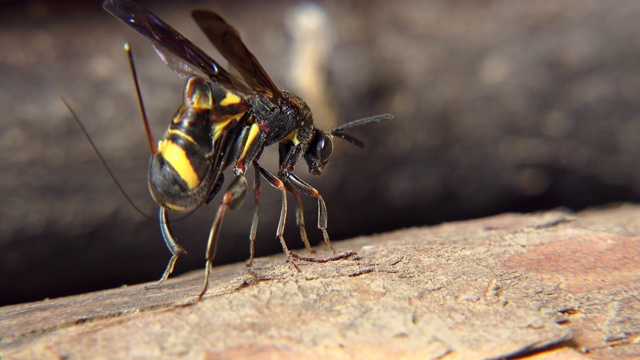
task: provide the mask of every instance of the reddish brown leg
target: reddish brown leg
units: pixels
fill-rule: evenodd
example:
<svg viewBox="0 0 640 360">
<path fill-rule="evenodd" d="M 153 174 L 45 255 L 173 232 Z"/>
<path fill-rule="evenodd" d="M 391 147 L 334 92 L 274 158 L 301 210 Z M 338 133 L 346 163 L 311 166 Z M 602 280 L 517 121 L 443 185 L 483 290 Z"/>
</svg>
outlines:
<svg viewBox="0 0 640 360">
<path fill-rule="evenodd" d="M 282 195 L 282 203 L 279 222 L 277 227 L 276 236 L 279 240 L 289 262 L 296 271 L 300 272 L 300 270 L 293 260 L 295 256 L 289 249 L 284 239 L 284 233 L 287 211 L 286 188 L 283 182 L 256 163 L 253 163 L 256 169 L 272 186 L 280 191 Z"/>
<path fill-rule="evenodd" d="M 228 209 L 234 210 L 240 207 L 244 201 L 247 189 L 247 182 L 244 175 L 237 175 L 229 186 L 223 196 L 209 234 L 207 245 L 206 256 L 205 274 L 204 285 L 202 290 L 198 297 L 198 302 L 207 291 L 211 268 L 213 267 L 213 261 L 215 257 L 217 249 L 217 242 L 219 235 L 219 230 L 226 211 Z"/>
</svg>

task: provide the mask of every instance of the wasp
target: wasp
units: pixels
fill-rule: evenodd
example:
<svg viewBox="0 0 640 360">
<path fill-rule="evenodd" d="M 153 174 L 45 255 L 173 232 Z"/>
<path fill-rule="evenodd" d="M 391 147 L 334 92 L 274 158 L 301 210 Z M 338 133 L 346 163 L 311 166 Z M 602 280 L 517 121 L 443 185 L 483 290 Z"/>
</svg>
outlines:
<svg viewBox="0 0 640 360">
<path fill-rule="evenodd" d="M 250 255 L 248 266 L 252 265 L 258 221 L 258 206 L 262 179 L 281 192 L 282 202 L 276 235 L 290 264 L 299 271 L 294 259 L 323 262 L 344 258 L 354 253 L 335 254 L 327 230 L 327 209 L 323 198 L 318 191 L 294 173 L 295 166 L 301 157 L 306 161 L 311 174 L 320 175 L 328 163 L 333 151 L 333 137 L 338 137 L 362 148 L 363 142 L 343 131 L 356 127 L 393 119 L 392 115 L 384 114 L 349 122 L 328 132 L 315 128 L 311 110 L 303 99 L 288 91 L 279 89 L 243 42 L 238 31 L 215 12 L 202 9 L 194 9 L 190 15 L 229 64 L 229 72 L 198 47 L 150 11 L 129 0 L 107 0 L 102 3 L 105 10 L 150 40 L 160 58 L 186 80 L 182 101 L 162 139 L 155 146 L 146 119 L 143 115 L 152 152 L 148 175 L 149 192 L 158 205 L 161 234 L 172 256 L 157 286 L 168 278 L 179 256 L 186 252 L 171 232 L 168 219 L 168 211 L 188 213 L 211 201 L 220 191 L 224 182 L 224 170 L 232 168 L 233 178 L 223 195 L 210 231 L 207 244 L 204 285 L 198 299 L 206 293 L 220 227 L 226 211 L 237 209 L 244 201 L 248 188 L 245 172 L 250 165 L 255 171 L 253 190 L 255 205 L 250 233 Z M 316 198 L 318 206 L 318 227 L 334 256 L 323 259 L 298 255 L 289 250 L 283 237 L 287 211 L 287 193 L 293 194 L 297 201 L 296 221 L 306 248 L 311 250 L 307 237 L 302 212 L 301 194 Z M 277 143 L 279 150 L 279 169 L 275 175 L 261 166 L 258 161 L 265 147 Z"/>
</svg>

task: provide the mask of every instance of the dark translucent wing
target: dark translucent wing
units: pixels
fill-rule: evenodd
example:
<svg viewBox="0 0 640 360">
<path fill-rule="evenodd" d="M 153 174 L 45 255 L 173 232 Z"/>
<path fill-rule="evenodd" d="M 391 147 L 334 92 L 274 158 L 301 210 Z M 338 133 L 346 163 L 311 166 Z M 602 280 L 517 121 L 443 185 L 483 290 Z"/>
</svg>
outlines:
<svg viewBox="0 0 640 360">
<path fill-rule="evenodd" d="M 157 54 L 165 64 L 173 70 L 182 78 L 186 78 L 192 76 L 197 76 L 205 78 L 209 78 L 209 76 L 204 73 L 196 67 L 186 61 L 181 59 L 175 55 L 164 48 L 157 45 L 154 42 L 152 45 Z"/>
<path fill-rule="evenodd" d="M 131 27 L 152 41 L 162 59 L 177 71 L 182 73 L 189 72 L 191 68 L 195 68 L 214 81 L 231 86 L 233 85 L 230 74 L 214 60 L 182 35 L 151 12 L 133 2 L 126 0 L 105 0 L 102 5 L 105 10 Z M 171 54 L 172 58 L 164 55 Z"/>
<path fill-rule="evenodd" d="M 277 97 L 282 97 L 281 93 L 252 53 L 247 48 L 244 44 L 237 30 L 217 14 L 211 11 L 202 9 L 197 9 L 192 11 L 192 15 L 197 23 L 221 54 L 229 61 L 230 65 L 236 68 L 240 73 L 247 84 L 255 91 L 270 94 Z"/>
</svg>

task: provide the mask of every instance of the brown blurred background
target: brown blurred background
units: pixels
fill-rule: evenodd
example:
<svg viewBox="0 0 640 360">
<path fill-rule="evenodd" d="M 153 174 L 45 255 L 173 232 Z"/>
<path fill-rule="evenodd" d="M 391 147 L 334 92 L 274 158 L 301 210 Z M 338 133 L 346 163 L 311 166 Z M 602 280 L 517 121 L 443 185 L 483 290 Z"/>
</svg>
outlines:
<svg viewBox="0 0 640 360">
<path fill-rule="evenodd" d="M 192 7 L 215 9 L 239 29 L 247 44 L 277 83 L 306 97 L 320 127 L 326 129 L 346 121 L 383 112 L 394 113 L 396 121 L 352 131 L 368 143 L 364 151 L 336 139 L 333 161 L 321 177 L 310 177 L 302 161 L 296 171 L 323 193 L 329 209 L 329 231 L 334 240 L 402 228 L 484 216 L 507 211 L 534 211 L 562 206 L 577 210 L 616 201 L 638 201 L 640 192 L 640 3 L 631 0 L 613 2 L 587 1 L 350 1 L 307 1 L 146 1 L 142 3 L 209 53 L 220 59 L 188 14 Z M 156 138 L 161 136 L 180 101 L 183 82 L 157 58 L 148 41 L 102 10 L 98 1 L 4 1 L 0 5 L 0 305 L 157 280 L 169 258 L 155 222 L 140 215 L 127 203 L 103 168 L 60 99 L 64 97 L 74 108 L 129 195 L 155 220 L 156 209 L 146 189 L 148 151 L 122 42 L 132 42 L 143 93 Z M 179 260 L 176 273 L 202 268 L 206 237 L 217 206 L 210 205 L 174 225 L 174 232 L 190 253 Z M 225 219 L 216 263 L 246 260 L 253 199 L 248 197 L 244 207 Z M 279 194 L 264 183 L 257 248 L 260 255 L 282 251 L 274 236 L 279 208 Z M 322 238 L 315 228 L 317 207 L 313 199 L 305 198 L 307 229 L 314 244 Z M 291 210 L 286 235 L 290 247 L 301 247 Z M 273 172 L 278 171 L 275 146 L 266 150 L 261 163 Z M 319 30 L 307 29 L 310 24 L 320 24 Z"/>
</svg>

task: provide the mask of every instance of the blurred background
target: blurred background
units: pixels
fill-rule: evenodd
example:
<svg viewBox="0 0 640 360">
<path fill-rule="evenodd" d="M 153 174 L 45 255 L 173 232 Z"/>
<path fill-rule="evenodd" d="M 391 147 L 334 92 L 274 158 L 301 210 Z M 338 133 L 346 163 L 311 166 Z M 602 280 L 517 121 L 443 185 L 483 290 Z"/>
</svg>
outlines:
<svg viewBox="0 0 640 360">
<path fill-rule="evenodd" d="M 142 1 L 146 6 L 226 66 L 190 17 L 189 10 L 198 6 L 215 10 L 238 28 L 246 43 L 278 85 L 304 97 L 315 113 L 317 126 L 327 130 L 343 122 L 380 113 L 394 113 L 396 120 L 351 131 L 368 142 L 364 151 L 337 139 L 331 164 L 321 177 L 310 176 L 302 160 L 296 171 L 322 193 L 329 209 L 329 232 L 334 240 L 403 228 L 485 216 L 505 212 L 525 212 L 561 207 L 577 210 L 619 201 L 639 201 L 640 189 L 640 2 L 558 1 L 515 2 L 507 0 L 468 1 L 273 1 Z M 132 42 L 143 94 L 156 138 L 160 138 L 181 101 L 183 81 L 156 56 L 148 41 L 102 10 L 98 1 L 3 1 L 0 7 L 0 305 L 31 301 L 159 279 L 169 258 L 155 219 L 157 209 L 148 193 L 146 181 L 149 153 L 122 42 Z M 172 225 L 175 234 L 189 253 L 179 259 L 175 274 L 203 267 L 206 236 L 217 208 L 216 201 Z M 247 260 L 253 198 L 249 196 L 242 210 L 229 213 L 223 225 L 216 264 Z M 282 251 L 274 237 L 281 196 L 264 182 L 257 246 L 258 256 Z M 68 100 L 129 196 L 152 218 L 139 215 L 120 193 L 60 99 Z M 307 230 L 314 245 L 322 240 L 315 227 L 317 206 L 313 199 L 305 198 Z M 286 236 L 290 248 L 302 247 L 291 205 Z M 278 170 L 276 146 L 266 149 L 260 164 L 274 172 Z"/>
</svg>

